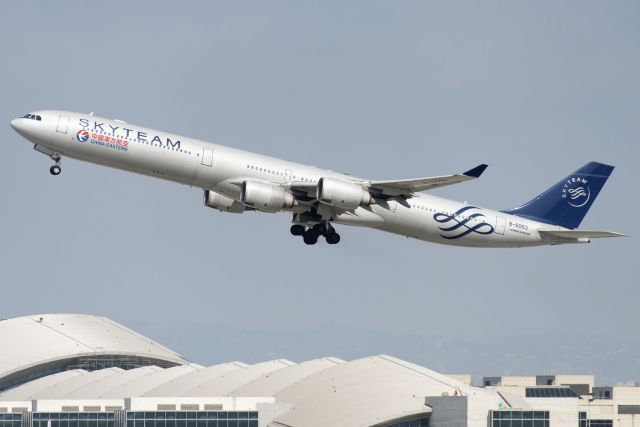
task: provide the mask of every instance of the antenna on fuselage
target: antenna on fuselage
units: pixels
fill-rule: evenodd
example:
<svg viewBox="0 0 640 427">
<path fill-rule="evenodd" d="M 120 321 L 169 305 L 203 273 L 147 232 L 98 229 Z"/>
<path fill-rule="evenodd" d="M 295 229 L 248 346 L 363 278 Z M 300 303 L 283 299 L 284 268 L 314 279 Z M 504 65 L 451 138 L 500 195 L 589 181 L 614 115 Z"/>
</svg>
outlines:
<svg viewBox="0 0 640 427">
<path fill-rule="evenodd" d="M 90 112 L 89 115 L 92 116 L 94 115 L 94 112 Z"/>
</svg>

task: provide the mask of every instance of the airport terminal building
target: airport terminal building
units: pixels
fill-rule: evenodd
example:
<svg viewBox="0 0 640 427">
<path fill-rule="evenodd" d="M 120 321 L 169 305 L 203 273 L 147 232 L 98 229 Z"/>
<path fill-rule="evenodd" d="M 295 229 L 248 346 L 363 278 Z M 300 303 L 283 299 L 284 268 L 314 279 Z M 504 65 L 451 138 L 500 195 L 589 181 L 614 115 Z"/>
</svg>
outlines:
<svg viewBox="0 0 640 427">
<path fill-rule="evenodd" d="M 552 375 L 485 377 L 481 386 L 472 386 L 469 377 L 447 375 L 384 354 L 351 361 L 328 357 L 297 363 L 283 359 L 251 364 L 235 361 L 206 367 L 190 362 L 175 352 L 123 326 L 103 317 L 71 314 L 47 314 L 0 320 L 0 427 L 383 427 L 452 427 L 456 426 L 495 427 L 640 427 L 640 386 L 597 387 L 591 375 Z"/>
</svg>

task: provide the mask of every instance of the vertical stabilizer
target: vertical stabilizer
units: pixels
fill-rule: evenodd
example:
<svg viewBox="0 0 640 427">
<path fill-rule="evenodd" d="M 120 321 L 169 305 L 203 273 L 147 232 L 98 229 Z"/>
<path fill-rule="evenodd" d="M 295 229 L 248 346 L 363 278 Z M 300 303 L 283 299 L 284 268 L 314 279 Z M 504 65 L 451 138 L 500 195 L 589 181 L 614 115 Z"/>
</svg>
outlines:
<svg viewBox="0 0 640 427">
<path fill-rule="evenodd" d="M 503 212 L 546 223 L 556 225 L 570 229 L 574 229 L 578 227 L 615 167 L 597 162 L 590 162 L 582 167 L 527 203 L 519 207 L 503 211 Z"/>
</svg>

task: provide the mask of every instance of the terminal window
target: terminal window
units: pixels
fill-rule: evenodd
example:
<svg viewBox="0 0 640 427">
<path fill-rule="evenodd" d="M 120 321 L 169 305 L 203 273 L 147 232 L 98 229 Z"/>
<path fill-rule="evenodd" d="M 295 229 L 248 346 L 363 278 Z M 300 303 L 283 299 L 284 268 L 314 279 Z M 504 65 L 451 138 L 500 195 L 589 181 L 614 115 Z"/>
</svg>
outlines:
<svg viewBox="0 0 640 427">
<path fill-rule="evenodd" d="M 83 369 L 87 371 L 91 371 L 109 368 L 116 367 L 126 370 L 138 368 L 144 366 L 157 366 L 163 368 L 177 367 L 177 363 L 157 359 L 138 356 L 104 355 L 97 355 L 95 356 L 80 356 L 61 360 L 57 362 L 19 372 L 6 378 L 6 379 L 0 382 L 0 391 L 16 387 L 30 381 L 60 372 L 77 369 Z"/>
<path fill-rule="evenodd" d="M 618 405 L 618 413 L 621 414 L 630 414 L 634 415 L 636 414 L 640 414 L 640 405 Z"/>
<path fill-rule="evenodd" d="M 22 414 L 18 413 L 0 413 L 0 427 L 21 427 Z"/>
<path fill-rule="evenodd" d="M 549 427 L 549 411 L 525 411 L 503 410 L 499 410 L 495 411 L 491 411 L 491 427 Z"/>
<path fill-rule="evenodd" d="M 126 427 L 258 427 L 258 411 L 252 411 L 129 411 L 126 414 Z M 116 423 L 114 412 L 34 412 L 33 417 L 33 427 L 114 427 Z M 22 427 L 21 414 L 0 414 L 0 427 Z"/>
<path fill-rule="evenodd" d="M 127 427 L 258 427 L 258 412 L 254 411 L 144 411 L 131 411 L 127 413 Z"/>
<path fill-rule="evenodd" d="M 114 427 L 114 412 L 33 412 L 33 427 Z"/>
<path fill-rule="evenodd" d="M 586 412 L 579 412 L 579 427 L 613 427 L 613 420 L 593 419 L 588 419 Z"/>
<path fill-rule="evenodd" d="M 575 398 L 579 397 L 575 391 L 570 388 L 564 388 L 552 387 L 548 388 L 540 387 L 533 388 L 526 388 L 526 398 Z"/>
<path fill-rule="evenodd" d="M 420 416 L 412 418 L 386 425 L 383 427 L 429 427 L 429 418 L 424 416 Z"/>
</svg>

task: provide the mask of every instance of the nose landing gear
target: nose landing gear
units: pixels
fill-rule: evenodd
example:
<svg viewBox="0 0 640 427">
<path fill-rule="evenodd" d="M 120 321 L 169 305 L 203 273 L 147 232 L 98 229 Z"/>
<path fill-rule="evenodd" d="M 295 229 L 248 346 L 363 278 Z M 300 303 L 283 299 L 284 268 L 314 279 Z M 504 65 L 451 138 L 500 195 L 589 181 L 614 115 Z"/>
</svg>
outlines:
<svg viewBox="0 0 640 427">
<path fill-rule="evenodd" d="M 55 152 L 50 155 L 50 159 L 54 160 L 55 164 L 49 168 L 50 174 L 56 176 L 60 174 L 62 170 L 60 164 L 61 156 L 59 153 Z"/>
<path fill-rule="evenodd" d="M 61 158 L 61 154 L 46 147 L 42 146 L 39 144 L 35 144 L 33 148 L 40 153 L 44 154 L 51 158 L 55 163 L 49 170 L 52 175 L 56 176 L 60 174 L 62 170 L 60 164 Z"/>
<path fill-rule="evenodd" d="M 61 167 L 57 164 L 52 166 L 51 166 L 49 170 L 51 175 L 57 176 L 58 175 L 61 173 Z"/>
<path fill-rule="evenodd" d="M 305 244 L 310 245 L 317 243 L 319 237 L 323 236 L 328 244 L 334 245 L 340 242 L 340 236 L 331 225 L 331 224 L 327 222 L 325 223 L 316 224 L 311 227 L 306 228 L 305 226 L 298 224 L 292 225 L 290 231 L 293 236 L 302 236 Z"/>
</svg>

